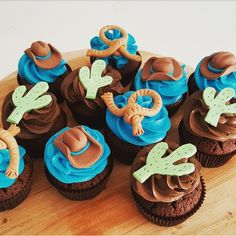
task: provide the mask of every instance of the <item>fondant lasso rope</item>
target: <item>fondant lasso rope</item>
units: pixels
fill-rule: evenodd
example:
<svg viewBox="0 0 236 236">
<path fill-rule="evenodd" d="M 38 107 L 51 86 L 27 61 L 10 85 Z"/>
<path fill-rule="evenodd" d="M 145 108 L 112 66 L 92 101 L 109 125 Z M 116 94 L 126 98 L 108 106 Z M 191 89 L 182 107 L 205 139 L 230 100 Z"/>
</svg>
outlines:
<svg viewBox="0 0 236 236">
<path fill-rule="evenodd" d="M 160 110 L 162 106 L 162 102 L 161 98 L 159 94 L 152 90 L 146 89 L 142 89 L 135 92 L 129 97 L 127 105 L 121 109 L 117 107 L 115 103 L 114 104 L 113 94 L 109 92 L 106 93 L 101 96 L 106 105 L 111 112 L 113 114 L 117 116 L 124 116 L 124 119 L 127 123 L 132 125 L 132 131 L 134 136 L 138 136 L 143 134 L 144 132 L 141 122 L 144 118 L 146 116 L 153 116 L 157 114 Z M 148 96 L 152 97 L 153 101 L 153 107 L 151 108 L 145 108 L 136 103 L 138 96 Z"/>
<path fill-rule="evenodd" d="M 113 55 L 117 56 L 122 55 L 128 59 L 135 61 L 141 61 L 141 57 L 138 55 L 131 54 L 127 49 L 128 33 L 122 28 L 118 26 L 112 25 L 107 25 L 109 26 L 105 26 L 100 30 L 99 35 L 100 39 L 109 47 L 107 49 L 101 50 L 90 49 L 87 51 L 87 55 L 89 56 L 101 58 L 107 57 Z M 122 35 L 122 37 L 118 39 L 112 40 L 108 39 L 104 33 L 110 30 L 115 30 L 115 29 L 120 31 Z"/>
<path fill-rule="evenodd" d="M 12 178 L 17 178 L 19 173 L 18 174 L 19 164 L 19 159 L 20 157 L 19 152 L 18 145 L 14 137 L 16 135 L 20 132 L 20 128 L 18 127 L 14 124 L 13 124 L 7 129 L 9 130 L 5 130 L 1 128 L 0 129 L 0 138 L 1 148 L 3 149 L 8 148 L 10 153 L 10 160 L 9 165 L 5 173 L 7 177 Z"/>
</svg>

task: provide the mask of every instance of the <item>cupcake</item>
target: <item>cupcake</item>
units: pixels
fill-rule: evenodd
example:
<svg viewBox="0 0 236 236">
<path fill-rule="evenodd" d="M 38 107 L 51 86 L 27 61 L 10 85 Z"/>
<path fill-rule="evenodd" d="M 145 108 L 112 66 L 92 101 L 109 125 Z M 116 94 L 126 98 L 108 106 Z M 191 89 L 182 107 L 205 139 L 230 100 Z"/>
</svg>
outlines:
<svg viewBox="0 0 236 236">
<path fill-rule="evenodd" d="M 235 96 L 235 90 L 231 88 L 226 88 L 217 93 L 213 87 L 209 87 L 202 91 L 197 91 L 190 96 L 184 107 L 184 115 L 179 127 L 179 135 L 182 144 L 190 142 L 196 146 L 197 148 L 196 158 L 201 162 L 202 166 L 207 167 L 216 167 L 225 164 L 236 152 L 236 108 L 233 97 Z"/>
<path fill-rule="evenodd" d="M 2 119 L 4 128 L 6 129 L 12 124 L 17 124 L 20 128 L 21 131 L 16 137 L 17 142 L 26 149 L 30 157 L 42 157 L 43 155 L 45 145 L 48 139 L 56 132 L 60 130 L 67 125 L 66 117 L 64 111 L 60 107 L 55 96 L 51 93 L 47 92 L 49 85 L 45 82 L 40 82 L 33 86 L 26 86 L 22 85 L 18 87 L 7 95 L 4 101 L 2 111 Z"/>
<path fill-rule="evenodd" d="M 203 90 L 208 87 L 214 87 L 218 92 L 225 88 L 229 87 L 235 89 L 236 89 L 236 56 L 229 52 L 218 52 L 213 54 L 202 59 L 198 65 L 194 73 L 190 76 L 189 83 L 189 91 L 191 95 L 195 91 L 199 90 Z"/>
<path fill-rule="evenodd" d="M 135 201 L 138 208 L 145 217 L 150 221 L 158 225 L 165 226 L 173 226 L 181 223 L 194 214 L 195 214 L 202 204 L 205 197 L 205 184 L 200 174 L 201 166 L 199 162 L 193 157 L 196 152 L 196 147 L 190 143 L 179 147 L 175 151 L 170 150 L 167 143 L 162 142 L 155 145 L 150 146 L 143 149 L 139 152 L 131 167 L 130 175 L 131 183 L 131 190 Z"/>
<path fill-rule="evenodd" d="M 105 61 L 101 60 L 97 60 L 89 67 L 84 66 L 73 71 L 66 77 L 61 86 L 61 92 L 67 103 L 76 121 L 80 124 L 84 124 L 89 126 L 93 128 L 104 128 L 106 124 L 105 119 L 105 115 L 106 107 L 101 97 L 102 93 L 110 91 L 116 95 L 123 93 L 124 88 L 120 82 L 121 80 L 121 76 L 119 72 L 111 67 L 106 65 Z"/>
<path fill-rule="evenodd" d="M 188 81 L 187 72 L 184 71 L 185 65 L 182 65 L 177 61 L 173 58 L 169 57 L 164 57 L 160 58 L 156 57 L 151 57 L 145 64 L 143 68 L 138 72 L 135 78 L 134 85 L 135 90 L 144 89 L 150 89 L 154 90 L 159 93 L 162 98 L 163 104 L 167 109 L 170 116 L 176 113 L 179 108 L 184 102 L 187 96 L 188 86 Z"/>
<path fill-rule="evenodd" d="M 8 130 L 0 129 L 0 211 L 8 210 L 14 208 L 26 199 L 31 189 L 32 181 L 32 163 L 30 159 L 26 153 L 25 149 L 18 145 L 14 137 L 19 131 L 19 128 L 14 125 L 11 125 Z"/>
<path fill-rule="evenodd" d="M 104 190 L 109 176 L 112 170 L 112 162 L 110 158 L 110 150 L 104 139 L 103 135 L 98 131 L 85 126 L 77 126 L 73 128 L 67 127 L 58 132 L 51 137 L 46 144 L 44 157 L 45 165 L 45 172 L 49 182 L 58 190 L 58 192 L 67 198 L 74 200 L 86 200 L 94 197 Z"/>
<path fill-rule="evenodd" d="M 112 155 L 116 157 L 120 162 L 127 164 L 131 164 L 137 153 L 144 147 L 159 142 L 165 138 L 170 127 L 170 120 L 166 109 L 162 104 L 161 96 L 153 90 L 143 89 L 135 92 L 131 91 L 113 98 L 113 93 L 105 93 L 102 97 L 108 107 L 106 115 L 106 121 L 109 128 L 106 131 L 106 136 L 112 151 Z"/>
<path fill-rule="evenodd" d="M 64 78 L 71 70 L 70 66 L 67 63 L 62 57 L 62 56 L 58 50 L 50 44 L 40 41 L 32 43 L 30 48 L 26 49 L 24 55 L 20 59 L 18 65 L 18 74 L 17 78 L 19 85 L 34 85 L 40 82 L 47 82 L 49 85 L 49 92 L 53 93 L 57 98 L 59 102 L 62 102 L 62 97 L 60 91 L 60 86 Z"/>
<path fill-rule="evenodd" d="M 96 36 L 90 40 L 91 49 L 88 50 L 87 55 L 91 57 L 91 63 L 97 58 L 101 58 L 106 61 L 106 63 L 110 65 L 121 73 L 122 77 L 122 84 L 125 86 L 129 86 L 134 79 L 137 72 L 141 64 L 141 57 L 138 51 L 138 47 L 135 40 L 133 36 L 127 33 L 125 30 L 118 26 L 113 25 L 109 25 L 103 27 L 100 31 L 98 36 Z"/>
</svg>

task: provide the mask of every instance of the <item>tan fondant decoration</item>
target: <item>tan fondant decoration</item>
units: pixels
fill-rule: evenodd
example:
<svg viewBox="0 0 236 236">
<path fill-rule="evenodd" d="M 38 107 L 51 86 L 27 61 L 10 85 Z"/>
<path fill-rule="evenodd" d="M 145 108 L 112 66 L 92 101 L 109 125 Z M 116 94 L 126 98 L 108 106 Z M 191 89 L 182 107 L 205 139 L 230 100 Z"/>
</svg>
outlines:
<svg viewBox="0 0 236 236">
<path fill-rule="evenodd" d="M 228 52 L 217 52 L 219 53 L 215 53 L 209 56 L 204 58 L 201 63 L 200 68 L 201 73 L 208 79 L 213 80 L 214 80 L 222 76 L 227 75 L 235 71 L 236 71 L 236 58 L 232 53 Z M 208 64 L 210 64 L 210 66 L 217 69 L 221 69 L 223 71 L 218 73 L 210 71 L 208 67 Z"/>
<path fill-rule="evenodd" d="M 174 58 L 168 57 L 159 58 L 157 57 L 151 57 L 145 64 L 142 70 L 142 80 L 146 81 L 153 80 L 159 81 L 174 80 L 176 81 L 182 77 L 182 70 L 181 66 L 178 61 L 177 62 Z"/>
<path fill-rule="evenodd" d="M 73 128 L 66 131 L 57 137 L 57 138 L 54 142 L 55 146 L 67 157 L 73 167 L 78 168 L 86 168 L 92 165 L 96 162 L 98 161 L 102 154 L 102 149 L 101 144 L 88 134 L 82 126 L 78 126 Z M 90 142 L 89 146 L 87 149 L 80 153 L 77 152 L 81 151 L 88 143 L 89 142 Z M 73 155 L 73 153 L 77 153 L 75 152 L 79 153 Z"/>
<path fill-rule="evenodd" d="M 128 34 L 124 29 L 118 26 L 112 25 L 109 25 L 105 26 L 100 30 L 99 35 L 100 39 L 107 45 L 108 45 L 108 48 L 104 50 L 100 50 L 90 49 L 87 51 L 87 55 L 93 57 L 102 58 L 107 57 L 112 55 L 119 56 L 121 55 L 130 60 L 137 61 L 141 61 L 141 56 L 132 54 L 128 52 L 127 48 Z M 108 39 L 104 33 L 110 30 L 118 30 L 121 32 L 122 36 L 121 38 L 113 40 Z"/>
<path fill-rule="evenodd" d="M 43 69 L 50 69 L 54 68 L 59 65 L 62 59 L 62 57 L 59 51 L 54 47 L 50 44 L 48 44 L 42 41 L 39 41 L 32 43 L 31 47 L 25 50 L 25 52 L 34 62 L 37 66 Z M 48 57 L 44 59 L 40 59 L 36 57 Z M 50 54 L 51 52 L 51 56 Z"/>
<path fill-rule="evenodd" d="M 20 158 L 18 145 L 14 137 L 15 136 L 20 132 L 20 128 L 18 127 L 14 124 L 13 124 L 7 129 L 9 130 L 5 130 L 0 128 L 0 143 L 1 149 L 5 149 L 8 148 L 10 153 L 10 160 L 9 165 L 5 173 L 5 175 L 9 178 L 17 178 L 19 174 L 19 162 Z"/>
<path fill-rule="evenodd" d="M 106 105 L 113 115 L 118 116 L 124 116 L 124 119 L 127 123 L 132 125 L 132 132 L 134 136 L 138 136 L 143 134 L 144 132 L 141 122 L 144 118 L 146 116 L 153 116 L 157 114 L 160 110 L 162 106 L 162 100 L 159 94 L 153 90 L 146 89 L 142 89 L 133 93 L 129 98 L 126 106 L 122 108 L 121 109 L 117 107 L 115 103 L 114 104 L 113 94 L 109 92 L 106 93 L 101 96 Z M 154 103 L 152 108 L 145 108 L 136 103 L 138 96 L 151 96 L 154 102 Z"/>
</svg>

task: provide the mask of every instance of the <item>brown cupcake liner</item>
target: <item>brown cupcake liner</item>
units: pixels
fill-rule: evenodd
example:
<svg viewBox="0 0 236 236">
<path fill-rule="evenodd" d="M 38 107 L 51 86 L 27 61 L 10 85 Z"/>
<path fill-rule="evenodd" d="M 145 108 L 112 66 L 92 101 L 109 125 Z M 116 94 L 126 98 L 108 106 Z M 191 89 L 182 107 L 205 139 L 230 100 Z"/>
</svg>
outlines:
<svg viewBox="0 0 236 236">
<path fill-rule="evenodd" d="M 201 196 L 198 202 L 194 208 L 190 211 L 183 215 L 175 217 L 166 217 L 154 215 L 150 213 L 140 205 L 137 196 L 139 195 L 134 191 L 132 187 L 131 186 L 131 191 L 134 199 L 139 210 L 140 210 L 144 217 L 145 217 L 151 222 L 158 225 L 166 227 L 169 227 L 177 225 L 183 222 L 190 217 L 196 213 L 201 206 L 205 198 L 206 194 L 206 187 L 203 179 L 201 176 L 202 191 Z"/>
<path fill-rule="evenodd" d="M 66 72 L 62 75 L 58 77 L 54 83 L 47 83 L 49 84 L 49 88 L 48 92 L 50 92 L 54 94 L 57 98 L 58 103 L 62 103 L 64 100 L 63 96 L 62 96 L 60 88 L 61 86 L 62 81 L 63 81 L 67 74 L 69 74 L 72 70 L 69 64 L 65 64 L 66 68 L 67 68 Z M 19 76 L 19 74 L 17 74 L 17 81 L 19 85 L 32 85 L 24 78 Z"/>
<path fill-rule="evenodd" d="M 31 170 L 30 177 L 28 182 L 21 190 L 18 194 L 12 196 L 11 198 L 1 202 L 0 200 L 0 212 L 2 211 L 9 210 L 14 208 L 20 204 L 26 199 L 29 194 L 31 190 L 32 184 L 32 180 L 33 164 L 31 160 L 28 156 L 25 156 L 24 158 L 25 162 L 27 162 L 30 166 Z"/>
<path fill-rule="evenodd" d="M 55 187 L 60 194 L 67 198 L 71 200 L 79 201 L 88 200 L 95 197 L 105 189 L 106 185 L 113 168 L 113 163 L 112 159 L 109 159 L 108 166 L 105 168 L 108 168 L 108 170 L 107 174 L 99 183 L 92 187 L 87 188 L 78 190 L 71 190 L 65 189 L 60 186 L 55 182 L 55 178 L 51 175 L 45 166 L 44 171 L 45 169 L 45 174 L 50 184 Z M 93 177 L 96 178 L 96 177 L 97 176 Z"/>
<path fill-rule="evenodd" d="M 236 151 L 233 152 L 228 154 L 222 155 L 211 155 L 203 153 L 198 151 L 195 156 L 198 161 L 200 162 L 203 167 L 212 168 L 220 167 L 221 166 L 227 163 L 236 153 Z"/>
<path fill-rule="evenodd" d="M 200 162 L 203 167 L 210 168 L 214 168 L 219 167 L 225 164 L 236 154 L 236 150 L 233 152 L 221 155 L 217 155 L 207 154 L 199 151 L 195 154 L 195 158 Z M 182 136 L 183 120 L 181 120 L 181 121 L 178 128 L 179 132 L 180 142 L 182 144 L 186 143 L 186 141 Z M 189 142 L 191 142 L 190 139 Z"/>
</svg>

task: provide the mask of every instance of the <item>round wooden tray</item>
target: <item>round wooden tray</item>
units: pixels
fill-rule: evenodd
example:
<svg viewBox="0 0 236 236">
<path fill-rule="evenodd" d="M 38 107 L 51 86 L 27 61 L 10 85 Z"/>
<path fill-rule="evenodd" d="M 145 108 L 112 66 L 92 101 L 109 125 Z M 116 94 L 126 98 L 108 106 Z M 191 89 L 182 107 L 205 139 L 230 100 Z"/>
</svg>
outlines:
<svg viewBox="0 0 236 236">
<path fill-rule="evenodd" d="M 236 165 L 236 158 L 234 158 L 224 166 L 214 169 L 203 169 L 202 174 L 205 180 L 207 188 L 207 195 L 203 205 L 196 214 L 180 225 L 168 228 L 160 227 L 149 222 L 140 214 L 131 196 L 129 188 L 129 166 L 115 162 L 114 169 L 108 183 L 106 190 L 94 199 L 81 202 L 71 201 L 61 196 L 47 181 L 44 175 L 42 160 L 34 160 L 34 170 L 32 191 L 26 200 L 16 208 L 12 210 L 0 213 L 0 235 L 9 234 L 132 234 L 224 234 L 236 234 L 236 173 L 235 169 Z M 14 89 L 17 85 L 16 76 L 16 71 L 0 81 L 0 109 L 7 93 Z M 64 55 L 73 70 L 81 65 L 89 64 L 89 58 L 85 56 L 85 50 L 66 53 Z M 178 142 L 177 127 L 182 113 L 181 109 L 172 119 L 172 127 L 167 138 L 168 141 L 173 141 Z M 63 103 L 63 107 L 67 112 L 69 120 L 68 125 L 72 127 L 76 124 L 67 108 Z M 141 52 L 144 63 L 153 54 L 145 52 Z M 187 67 L 188 72 L 191 73 L 192 69 Z"/>
</svg>

